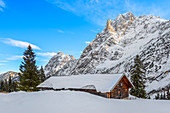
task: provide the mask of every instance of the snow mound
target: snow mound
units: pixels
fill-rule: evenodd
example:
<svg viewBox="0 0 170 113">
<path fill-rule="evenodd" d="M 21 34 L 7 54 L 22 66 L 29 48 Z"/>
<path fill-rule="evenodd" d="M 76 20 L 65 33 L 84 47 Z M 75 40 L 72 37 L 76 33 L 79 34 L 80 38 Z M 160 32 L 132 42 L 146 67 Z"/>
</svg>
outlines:
<svg viewBox="0 0 170 113">
<path fill-rule="evenodd" d="M 0 94 L 0 113 L 114 113 L 165 113 L 170 113 L 170 108 L 169 110 L 170 102 L 170 101 L 160 100 L 145 100 L 141 99 L 133 100 L 129 100 L 109 99 L 105 98 L 89 94 L 89 93 L 82 92 L 66 91 L 59 91 L 61 92 L 53 91 L 46 91 L 42 92 L 36 92 L 28 93 L 24 92 L 5 94 Z"/>
</svg>

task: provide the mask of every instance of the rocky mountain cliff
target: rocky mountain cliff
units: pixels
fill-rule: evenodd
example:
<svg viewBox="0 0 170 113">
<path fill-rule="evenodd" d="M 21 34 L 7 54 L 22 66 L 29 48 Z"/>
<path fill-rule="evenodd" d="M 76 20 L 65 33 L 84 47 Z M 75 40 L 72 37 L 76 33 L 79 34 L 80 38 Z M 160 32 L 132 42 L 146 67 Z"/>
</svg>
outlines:
<svg viewBox="0 0 170 113">
<path fill-rule="evenodd" d="M 8 72 L 0 74 L 0 81 L 3 80 L 3 81 L 6 80 L 8 81 L 10 76 L 11 76 L 12 81 L 18 81 L 19 80 L 19 76 L 18 73 L 12 71 L 8 71 Z"/>
<path fill-rule="evenodd" d="M 147 70 L 146 77 L 147 75 L 147 92 L 150 93 L 158 91 L 165 87 L 168 87 L 170 84 L 170 43 L 170 20 L 165 20 L 155 16 L 149 15 L 145 15 L 136 17 L 130 12 L 118 15 L 118 17 L 114 20 L 108 20 L 106 26 L 102 32 L 97 34 L 96 38 L 85 48 L 82 54 L 78 60 L 73 60 L 65 64 L 62 68 L 58 69 L 54 75 L 72 75 L 92 73 L 124 73 L 124 72 L 128 73 L 128 71 L 133 64 L 134 59 L 137 54 L 140 56 Z M 52 63 L 56 60 L 51 60 Z M 50 67 L 53 68 L 53 66 Z"/>
<path fill-rule="evenodd" d="M 44 69 L 46 77 L 49 77 L 53 75 L 58 71 L 63 68 L 63 66 L 67 65 L 66 64 L 70 66 L 71 65 L 73 64 L 71 62 L 73 61 L 74 63 L 75 58 L 71 55 L 65 55 L 64 53 L 60 52 L 57 53 L 57 54 L 50 59 L 48 63 L 45 67 Z"/>
</svg>

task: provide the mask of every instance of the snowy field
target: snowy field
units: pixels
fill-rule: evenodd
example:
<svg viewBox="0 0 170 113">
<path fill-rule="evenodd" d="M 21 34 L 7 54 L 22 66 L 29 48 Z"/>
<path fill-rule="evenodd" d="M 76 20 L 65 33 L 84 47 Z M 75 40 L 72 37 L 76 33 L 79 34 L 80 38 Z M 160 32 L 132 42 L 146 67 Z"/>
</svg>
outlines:
<svg viewBox="0 0 170 113">
<path fill-rule="evenodd" d="M 154 100 L 145 100 L 141 99 L 135 100 L 127 100 L 109 99 L 93 95 L 84 92 L 64 91 L 57 92 L 55 91 L 43 91 L 45 92 L 39 91 L 41 92 L 33 92 L 31 93 L 21 92 L 6 94 L 0 94 L 0 113 L 170 113 L 170 101 L 166 101 L 160 100 L 162 101 Z"/>
</svg>

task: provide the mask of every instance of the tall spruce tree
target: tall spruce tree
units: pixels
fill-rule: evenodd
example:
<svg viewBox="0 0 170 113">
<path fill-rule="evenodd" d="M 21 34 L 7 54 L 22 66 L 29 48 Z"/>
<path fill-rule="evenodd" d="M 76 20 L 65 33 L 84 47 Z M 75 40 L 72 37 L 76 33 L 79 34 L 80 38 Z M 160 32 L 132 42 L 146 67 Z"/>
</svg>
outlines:
<svg viewBox="0 0 170 113">
<path fill-rule="evenodd" d="M 170 100 L 170 93 L 168 88 L 167 93 L 167 99 Z"/>
<path fill-rule="evenodd" d="M 134 60 L 134 64 L 130 70 L 132 84 L 135 86 L 132 88 L 131 87 L 130 94 L 140 98 L 146 98 L 145 83 L 145 69 L 143 63 L 140 59 L 139 55 L 138 54 Z"/>
<path fill-rule="evenodd" d="M 40 71 L 39 69 L 39 73 L 40 83 L 44 82 L 46 80 L 46 76 L 45 76 L 43 67 L 41 65 Z"/>
<path fill-rule="evenodd" d="M 8 91 L 9 89 L 9 85 L 7 79 L 5 79 L 4 86 L 4 91 Z"/>
<path fill-rule="evenodd" d="M 12 91 L 17 91 L 17 83 L 18 82 L 14 81 L 12 83 Z"/>
<path fill-rule="evenodd" d="M 35 52 L 34 54 L 33 50 L 30 45 L 29 45 L 27 49 L 25 51 L 23 55 L 24 55 L 23 58 L 23 60 L 25 61 L 21 62 L 20 68 L 20 72 L 19 74 L 20 78 L 19 89 L 25 91 L 36 91 L 38 90 L 36 86 L 39 85 L 40 82 L 38 74 L 38 70 L 37 69 L 35 57 L 36 57 Z"/>
<path fill-rule="evenodd" d="M 1 80 L 0 85 L 0 91 L 4 91 L 5 90 L 4 87 L 4 82 L 5 81 Z"/>
<path fill-rule="evenodd" d="M 11 92 L 12 90 L 12 81 L 11 76 L 9 76 L 8 83 L 8 92 Z"/>
</svg>

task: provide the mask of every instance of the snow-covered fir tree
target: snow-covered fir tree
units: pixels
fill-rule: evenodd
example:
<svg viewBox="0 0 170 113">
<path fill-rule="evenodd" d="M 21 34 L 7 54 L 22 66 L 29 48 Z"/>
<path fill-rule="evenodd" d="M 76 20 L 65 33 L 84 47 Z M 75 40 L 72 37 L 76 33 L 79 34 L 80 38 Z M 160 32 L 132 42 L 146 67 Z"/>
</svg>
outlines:
<svg viewBox="0 0 170 113">
<path fill-rule="evenodd" d="M 39 85 L 40 82 L 37 68 L 36 63 L 35 56 L 36 58 L 35 52 L 34 54 L 33 50 L 30 45 L 29 45 L 27 49 L 28 50 L 25 50 L 23 58 L 23 60 L 25 61 L 21 62 L 20 68 L 20 72 L 19 74 L 20 78 L 19 89 L 25 91 L 36 91 L 38 90 L 36 86 Z"/>
<path fill-rule="evenodd" d="M 43 67 L 41 65 L 40 71 L 39 69 L 39 73 L 40 83 L 44 82 L 46 79 L 46 78 Z"/>
<path fill-rule="evenodd" d="M 130 70 L 131 78 L 131 80 L 134 86 L 135 87 L 131 89 L 130 92 L 131 94 L 137 97 L 142 98 L 146 98 L 145 83 L 145 69 L 143 64 L 141 60 L 140 59 L 139 55 L 138 54 L 134 60 L 134 64 Z"/>
</svg>

